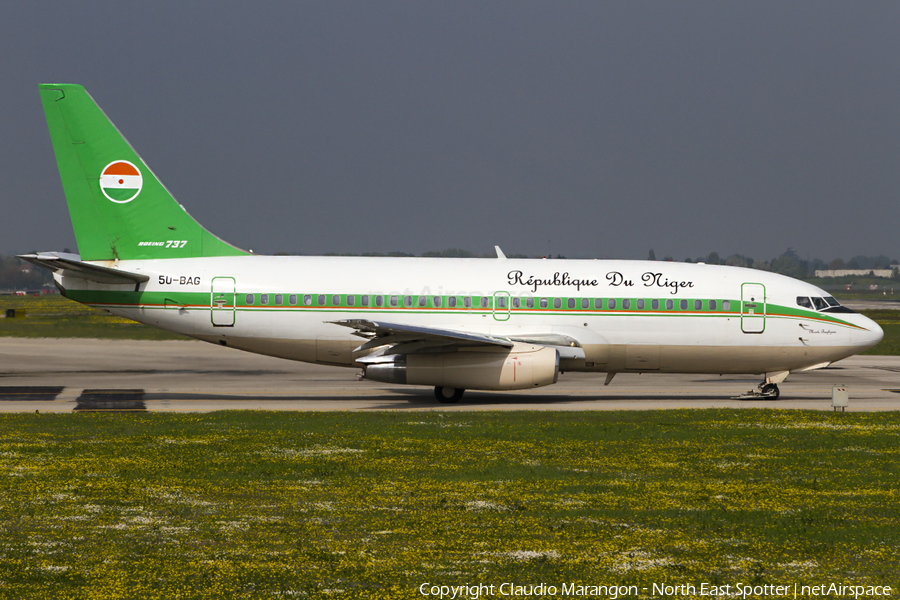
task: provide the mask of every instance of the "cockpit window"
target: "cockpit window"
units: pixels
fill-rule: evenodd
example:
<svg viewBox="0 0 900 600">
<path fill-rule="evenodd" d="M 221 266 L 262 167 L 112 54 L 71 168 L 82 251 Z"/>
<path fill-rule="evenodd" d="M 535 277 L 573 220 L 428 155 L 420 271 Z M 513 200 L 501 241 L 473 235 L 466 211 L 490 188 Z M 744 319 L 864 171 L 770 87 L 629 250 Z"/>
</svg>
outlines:
<svg viewBox="0 0 900 600">
<path fill-rule="evenodd" d="M 856 312 L 846 307 L 841 305 L 834 297 L 828 296 L 824 298 L 825 302 L 829 305 L 823 312 L 832 313 L 853 313 Z"/>
<path fill-rule="evenodd" d="M 818 297 L 812 297 L 812 300 L 816 309 L 819 310 L 823 310 L 829 306 L 822 298 Z"/>
<path fill-rule="evenodd" d="M 802 296 L 804 297 L 797 297 L 797 305 L 804 308 L 812 309 L 812 303 L 808 297 Z"/>
</svg>

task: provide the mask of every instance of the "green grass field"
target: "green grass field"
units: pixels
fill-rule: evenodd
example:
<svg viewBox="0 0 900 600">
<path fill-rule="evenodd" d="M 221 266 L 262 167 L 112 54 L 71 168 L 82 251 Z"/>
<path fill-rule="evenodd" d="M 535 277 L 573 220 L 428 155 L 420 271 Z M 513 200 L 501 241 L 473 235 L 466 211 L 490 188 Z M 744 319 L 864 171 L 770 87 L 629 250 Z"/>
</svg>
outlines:
<svg viewBox="0 0 900 600">
<path fill-rule="evenodd" d="M 503 584 L 592 585 L 729 585 L 814 584 L 900 585 L 900 413 L 833 413 L 761 410 L 676 410 L 672 411 L 459 413 L 284 413 L 0 415 L 0 598 L 420 598 L 419 585 Z"/>
<path fill-rule="evenodd" d="M 186 338 L 177 334 L 167 332 L 108 314 L 56 295 L 38 297 L 0 296 L 0 309 L 5 313 L 6 308 L 23 309 L 27 312 L 24 318 L 0 319 L 0 337 L 74 337 L 124 339 L 169 340 Z M 900 355 L 900 311 L 886 310 L 862 311 L 882 326 L 885 332 L 885 338 L 880 345 L 864 353 L 878 355 Z"/>
</svg>

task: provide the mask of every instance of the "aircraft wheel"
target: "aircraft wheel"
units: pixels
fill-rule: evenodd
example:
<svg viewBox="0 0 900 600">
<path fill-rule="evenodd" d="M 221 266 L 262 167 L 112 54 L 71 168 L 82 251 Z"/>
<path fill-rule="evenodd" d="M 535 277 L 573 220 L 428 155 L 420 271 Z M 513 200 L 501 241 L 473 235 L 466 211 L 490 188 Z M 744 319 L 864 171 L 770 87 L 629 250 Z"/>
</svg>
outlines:
<svg viewBox="0 0 900 600">
<path fill-rule="evenodd" d="M 761 393 L 764 397 L 768 399 L 777 400 L 780 395 L 780 391 L 777 384 L 767 384 L 762 387 Z"/>
<path fill-rule="evenodd" d="M 449 404 L 458 402 L 462 397 L 465 390 L 457 388 L 436 386 L 434 389 L 434 393 L 436 398 L 439 402 Z"/>
</svg>

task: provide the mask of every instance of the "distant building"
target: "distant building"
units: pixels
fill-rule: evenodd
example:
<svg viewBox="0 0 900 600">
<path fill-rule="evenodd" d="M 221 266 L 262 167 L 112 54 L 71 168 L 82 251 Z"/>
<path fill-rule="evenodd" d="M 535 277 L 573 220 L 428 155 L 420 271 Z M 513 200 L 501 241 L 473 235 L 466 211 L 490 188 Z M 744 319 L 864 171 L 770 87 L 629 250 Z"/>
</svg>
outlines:
<svg viewBox="0 0 900 600">
<path fill-rule="evenodd" d="M 873 274 L 877 277 L 890 278 L 892 275 L 892 270 L 888 269 L 847 269 L 843 270 L 815 270 L 815 277 L 819 278 L 853 276 L 866 276 Z"/>
</svg>

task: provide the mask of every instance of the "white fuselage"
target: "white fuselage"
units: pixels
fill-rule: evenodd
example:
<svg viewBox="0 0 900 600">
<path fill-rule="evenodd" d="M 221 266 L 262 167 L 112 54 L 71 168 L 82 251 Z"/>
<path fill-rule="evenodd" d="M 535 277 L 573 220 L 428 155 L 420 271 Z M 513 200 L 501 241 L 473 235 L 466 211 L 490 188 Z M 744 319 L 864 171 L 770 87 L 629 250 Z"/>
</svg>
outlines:
<svg viewBox="0 0 900 600">
<path fill-rule="evenodd" d="M 514 338 L 563 340 L 584 350 L 562 363 L 562 369 L 612 372 L 775 373 L 818 367 L 868 349 L 882 339 L 883 331 L 870 319 L 852 312 L 829 312 L 801 306 L 797 298 L 825 298 L 827 293 L 810 284 L 769 272 L 725 266 L 643 261 L 243 256 L 182 259 L 120 261 L 116 268 L 151 277 L 140 286 L 91 283 L 80 279 L 57 277 L 69 296 L 121 316 L 214 343 L 290 359 L 351 367 L 360 354 L 354 350 L 365 341 L 334 321 L 360 319 Z"/>
</svg>

